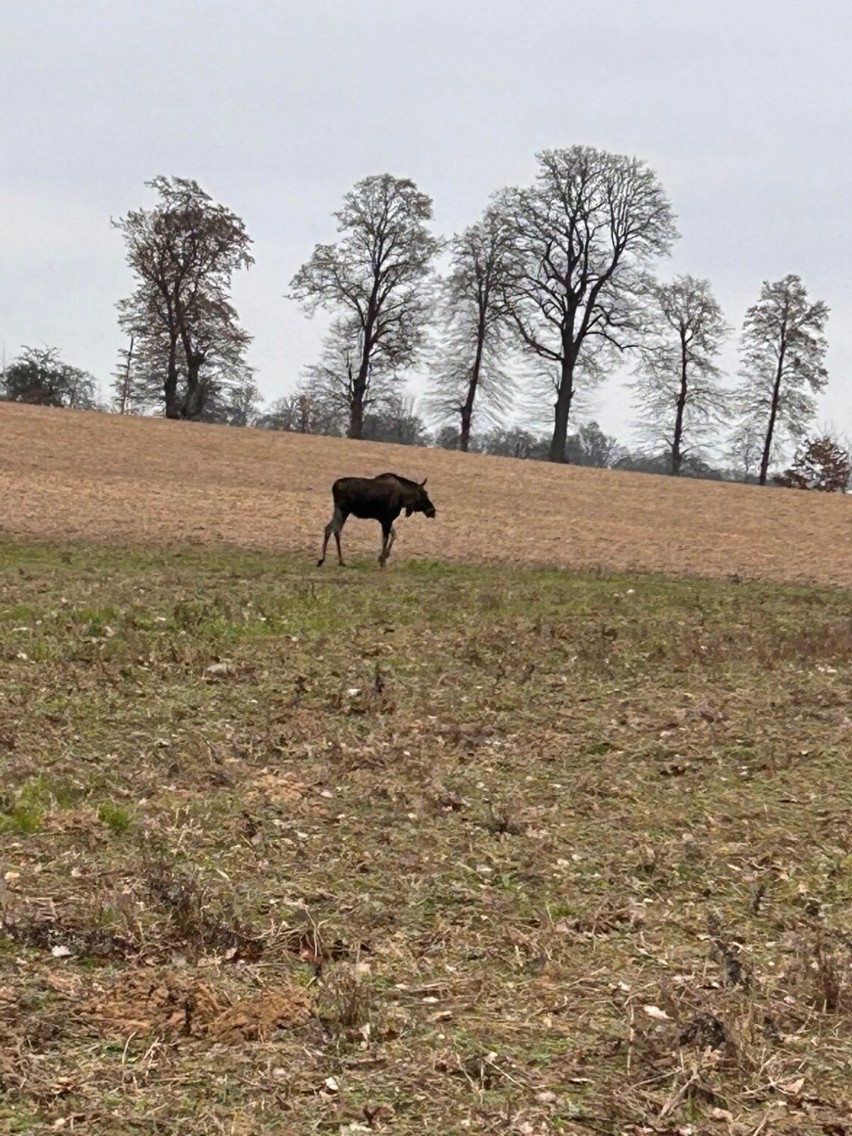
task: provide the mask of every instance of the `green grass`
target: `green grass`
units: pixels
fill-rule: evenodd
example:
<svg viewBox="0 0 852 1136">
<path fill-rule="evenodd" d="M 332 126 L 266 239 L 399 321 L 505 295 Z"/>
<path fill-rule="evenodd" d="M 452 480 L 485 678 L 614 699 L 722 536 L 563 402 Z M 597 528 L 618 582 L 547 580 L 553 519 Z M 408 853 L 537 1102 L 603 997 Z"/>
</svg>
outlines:
<svg viewBox="0 0 852 1136">
<path fill-rule="evenodd" d="M 48 811 L 70 808 L 76 799 L 77 794 L 72 786 L 63 781 L 54 783 L 41 775 L 16 786 L 12 786 L 9 781 L 4 782 L 11 790 L 0 805 L 0 833 L 8 832 L 31 833 L 40 830 L 45 815 Z"/>
<path fill-rule="evenodd" d="M 337 1133 L 343 1131 L 564 1133 L 587 1132 L 844 1132 L 850 1111 L 852 850 L 848 767 L 852 626 L 848 591 L 686 579 L 468 567 L 399 559 L 381 573 L 371 559 L 344 570 L 287 557 L 197 549 L 149 552 L 0 543 L 0 1084 L 0 1124 L 13 1131 L 50 1131 L 59 1119 L 92 1132 Z M 284 1008 L 263 1024 L 276 997 Z"/>
<path fill-rule="evenodd" d="M 99 806 L 97 814 L 99 820 L 109 827 L 115 835 L 121 835 L 127 832 L 132 823 L 132 817 L 126 808 L 110 802 L 105 802 Z"/>
</svg>

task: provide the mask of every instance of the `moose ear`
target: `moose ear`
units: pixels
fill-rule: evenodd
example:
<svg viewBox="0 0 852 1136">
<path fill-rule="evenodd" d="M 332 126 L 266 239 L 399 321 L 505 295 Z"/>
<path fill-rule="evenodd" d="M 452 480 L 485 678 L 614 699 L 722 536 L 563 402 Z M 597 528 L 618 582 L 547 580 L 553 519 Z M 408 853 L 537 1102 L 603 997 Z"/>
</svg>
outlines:
<svg viewBox="0 0 852 1136">
<path fill-rule="evenodd" d="M 427 478 L 424 478 L 422 482 L 420 484 L 420 488 L 425 487 L 427 480 Z"/>
</svg>

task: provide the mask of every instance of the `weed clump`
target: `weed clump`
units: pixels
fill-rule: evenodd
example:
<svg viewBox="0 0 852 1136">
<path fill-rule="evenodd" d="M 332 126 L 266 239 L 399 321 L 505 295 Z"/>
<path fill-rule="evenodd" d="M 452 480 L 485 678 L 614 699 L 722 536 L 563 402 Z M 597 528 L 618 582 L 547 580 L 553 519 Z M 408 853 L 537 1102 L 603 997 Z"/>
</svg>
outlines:
<svg viewBox="0 0 852 1136">
<path fill-rule="evenodd" d="M 167 915 L 173 937 L 181 946 L 193 949 L 200 953 L 211 950 L 221 952 L 234 962 L 237 958 L 258 960 L 263 952 L 262 940 L 244 929 L 234 907 L 233 896 L 215 892 L 203 883 L 198 873 L 178 865 L 168 857 L 150 860 L 145 869 L 144 878 L 149 896 Z"/>
<path fill-rule="evenodd" d="M 127 809 L 111 802 L 103 802 L 98 809 L 98 819 L 108 827 L 116 835 L 122 835 L 128 831 L 132 824 L 132 817 Z"/>
</svg>

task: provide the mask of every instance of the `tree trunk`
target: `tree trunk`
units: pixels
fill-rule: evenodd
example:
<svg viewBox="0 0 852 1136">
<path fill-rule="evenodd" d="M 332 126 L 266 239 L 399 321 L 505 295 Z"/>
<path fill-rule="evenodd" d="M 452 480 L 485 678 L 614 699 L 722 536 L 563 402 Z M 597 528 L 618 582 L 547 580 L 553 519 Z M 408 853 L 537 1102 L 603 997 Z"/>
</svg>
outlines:
<svg viewBox="0 0 852 1136">
<path fill-rule="evenodd" d="M 469 443 L 471 428 L 471 408 L 468 400 L 460 407 L 461 421 L 461 427 L 459 437 L 459 450 L 466 453 L 469 449 Z"/>
<path fill-rule="evenodd" d="M 177 391 L 178 378 L 177 359 L 177 345 L 175 340 L 170 345 L 166 377 L 164 383 L 164 392 L 165 414 L 168 419 L 179 419 L 181 415 Z"/>
<path fill-rule="evenodd" d="M 363 347 L 357 376 L 353 382 L 351 363 L 349 367 L 350 395 L 350 421 L 348 435 L 350 439 L 360 440 L 363 436 L 364 406 L 369 378 L 372 344 L 371 330 L 369 326 L 365 330 Z"/>
<path fill-rule="evenodd" d="M 671 475 L 680 476 L 683 458 L 682 451 L 682 439 L 688 388 L 688 380 L 686 347 L 682 340 L 681 345 L 681 365 L 680 388 L 678 395 L 671 453 Z"/>
<path fill-rule="evenodd" d="M 574 390 L 573 384 L 574 356 L 566 353 L 560 362 L 560 379 L 554 411 L 554 428 L 548 458 L 550 462 L 565 463 L 569 460 L 566 448 L 570 413 Z"/>
<path fill-rule="evenodd" d="M 350 419 L 348 433 L 350 439 L 360 440 L 363 436 L 363 423 L 364 413 L 363 404 L 364 400 L 363 391 L 359 392 L 357 388 L 353 390 L 352 399 L 350 405 Z"/>
<path fill-rule="evenodd" d="M 127 412 L 130 397 L 131 379 L 131 373 L 134 345 L 134 336 L 131 335 L 127 351 L 125 372 L 121 390 L 119 405 L 119 414 L 124 416 Z"/>
<path fill-rule="evenodd" d="M 471 371 L 466 398 L 460 409 L 461 417 L 461 428 L 459 444 L 459 449 L 463 452 L 468 452 L 474 404 L 479 384 L 481 372 L 485 338 L 485 330 L 484 319 L 481 312 L 478 325 L 475 356 Z"/>
<path fill-rule="evenodd" d="M 769 464 L 770 464 L 772 445 L 780 400 L 780 392 L 783 373 L 784 360 L 786 345 L 786 340 L 782 339 L 772 396 L 769 421 L 765 438 L 760 468 L 759 485 L 765 486 L 767 481 Z"/>
<path fill-rule="evenodd" d="M 181 410 L 181 417 L 188 420 L 198 419 L 203 411 L 207 400 L 207 394 L 205 386 L 200 377 L 200 370 L 205 358 L 204 354 L 193 353 L 188 355 L 186 363 L 187 369 L 187 387 Z"/>
</svg>

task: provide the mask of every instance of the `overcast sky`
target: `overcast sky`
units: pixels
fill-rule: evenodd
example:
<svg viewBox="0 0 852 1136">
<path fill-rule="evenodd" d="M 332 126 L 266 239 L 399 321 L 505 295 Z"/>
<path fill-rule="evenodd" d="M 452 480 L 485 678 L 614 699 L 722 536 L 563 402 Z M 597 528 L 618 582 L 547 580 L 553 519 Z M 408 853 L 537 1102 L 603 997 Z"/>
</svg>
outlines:
<svg viewBox="0 0 852 1136">
<path fill-rule="evenodd" d="M 188 177 L 242 216 L 255 243 L 256 266 L 236 281 L 235 299 L 242 322 L 254 338 L 250 356 L 266 399 L 288 392 L 318 352 L 322 326 L 282 297 L 293 274 L 317 242 L 335 239 L 333 212 L 356 179 L 382 172 L 413 178 L 435 201 L 435 231 L 448 235 L 475 220 L 494 189 L 531 181 L 539 149 L 585 144 L 643 158 L 657 172 L 672 201 L 682 237 L 665 271 L 709 277 L 730 323 L 738 327 L 764 281 L 799 273 L 812 297 L 829 303 L 830 386 L 820 405 L 820 421 L 852 435 L 852 233 L 849 47 L 852 42 L 852 4 L 844 0 L 363 0 L 28 0 L 0 10 L 2 174 L 0 178 L 0 339 L 9 358 L 24 345 L 50 345 L 107 384 L 122 342 L 113 305 L 132 289 L 121 240 L 109 219 L 153 200 L 143 182 L 158 174 Z M 596 398 L 595 414 L 607 430 L 627 440 L 632 416 L 624 389 L 613 383 Z"/>
</svg>

